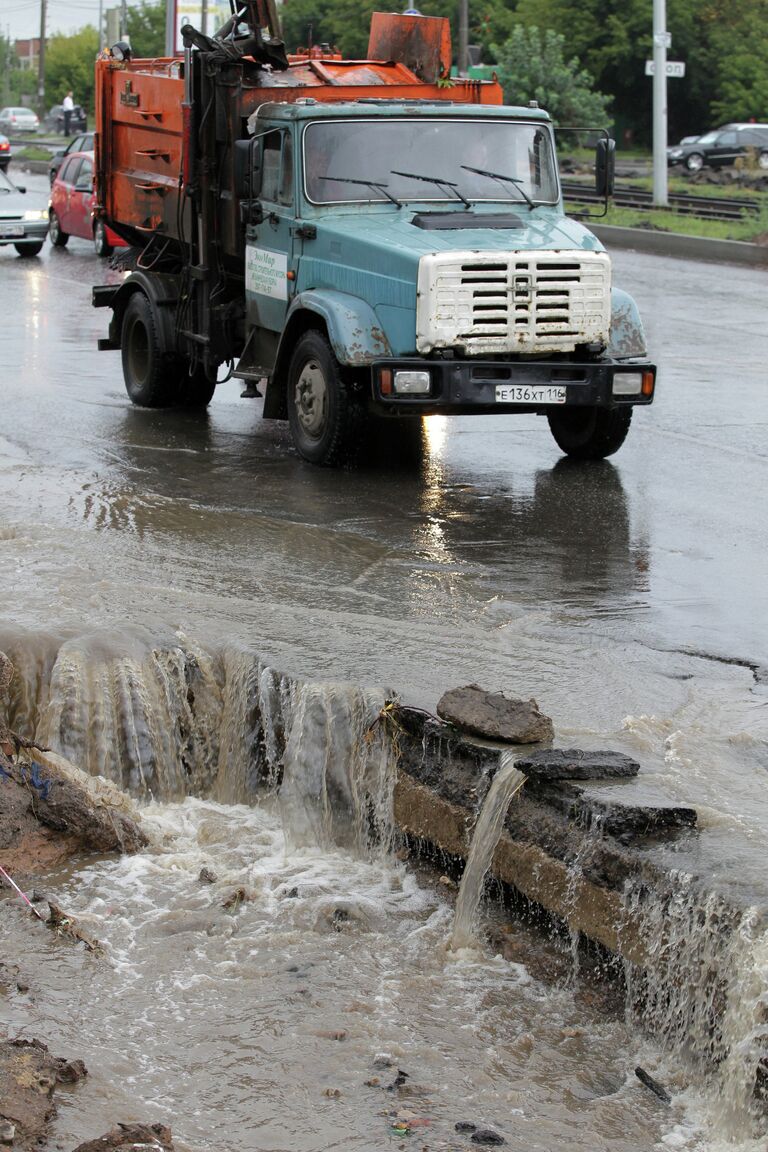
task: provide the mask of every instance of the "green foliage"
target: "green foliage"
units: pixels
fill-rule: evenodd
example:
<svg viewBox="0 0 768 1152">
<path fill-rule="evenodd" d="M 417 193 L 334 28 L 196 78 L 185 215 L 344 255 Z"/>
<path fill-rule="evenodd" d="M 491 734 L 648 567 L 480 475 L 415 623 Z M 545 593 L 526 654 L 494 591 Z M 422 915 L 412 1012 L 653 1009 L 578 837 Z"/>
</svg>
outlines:
<svg viewBox="0 0 768 1152">
<path fill-rule="evenodd" d="M 704 6 L 703 14 L 713 64 L 716 68 L 717 81 L 713 89 L 710 110 L 713 123 L 718 124 L 729 121 L 748 120 L 768 121 L 768 0 L 734 0 L 726 5 L 722 0 L 712 0 Z"/>
<path fill-rule="evenodd" d="M 607 110 L 609 98 L 594 90 L 592 78 L 580 65 L 576 57 L 565 59 L 565 38 L 551 30 L 540 32 L 537 27 L 517 25 L 507 41 L 494 49 L 500 80 L 504 89 L 505 103 L 521 105 L 535 100 L 550 113 L 555 123 L 579 126 L 606 127 L 609 121 Z"/>
<path fill-rule="evenodd" d="M 133 53 L 137 57 L 156 57 L 165 55 L 166 7 L 164 0 L 157 2 L 150 0 L 141 0 L 140 4 L 127 6 L 126 29 Z"/>
<path fill-rule="evenodd" d="M 686 78 L 670 80 L 668 87 L 670 140 L 701 132 L 730 120 L 749 119 L 768 120 L 768 0 L 675 0 L 667 6 L 668 28 L 672 36 L 671 58 L 686 61 Z M 564 36 L 570 53 L 575 54 L 603 91 L 611 94 L 616 121 L 633 128 L 638 139 L 649 140 L 652 109 L 652 84 L 644 74 L 644 63 L 652 54 L 652 6 L 649 0 L 517 0 L 516 16 L 523 24 L 556 31 Z"/>
<path fill-rule="evenodd" d="M 95 27 L 89 25 L 72 35 L 53 35 L 48 41 L 46 53 L 46 106 L 61 103 L 68 90 L 72 89 L 74 102 L 89 110 L 93 108 L 94 64 L 99 44 L 98 32 Z"/>
</svg>

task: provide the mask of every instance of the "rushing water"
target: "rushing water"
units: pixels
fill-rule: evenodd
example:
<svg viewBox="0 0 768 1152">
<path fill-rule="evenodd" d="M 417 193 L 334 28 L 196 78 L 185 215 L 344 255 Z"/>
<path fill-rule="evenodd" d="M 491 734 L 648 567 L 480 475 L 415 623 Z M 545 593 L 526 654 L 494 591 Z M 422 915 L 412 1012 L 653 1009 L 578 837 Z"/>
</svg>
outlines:
<svg viewBox="0 0 768 1152">
<path fill-rule="evenodd" d="M 378 1149 L 400 1138 L 391 1125 L 403 1116 L 429 1150 L 466 1148 L 454 1125 L 463 1120 L 496 1130 L 512 1149 L 604 1148 L 621 1152 L 653 1147 L 764 1149 L 761 1122 L 750 1119 L 750 1091 L 764 1036 L 765 944 L 758 919 L 733 921 L 725 936 L 723 905 L 702 905 L 694 886 L 677 877 L 666 900 L 650 903 L 643 887 L 627 892 L 628 907 L 642 916 L 658 961 L 649 974 L 628 970 L 627 1018 L 613 1018 L 590 1006 L 583 982 L 540 983 L 524 963 L 551 945 L 517 925 L 515 963 L 485 952 L 472 921 L 484 875 L 519 775 L 511 761 L 495 777 L 480 816 L 456 918 L 443 887 L 420 878 L 389 851 L 395 763 L 380 717 L 383 695 L 347 684 L 297 682 L 239 650 L 214 655 L 186 644 L 158 648 L 138 639 L 131 652 L 118 654 L 102 641 L 65 643 L 57 652 L 21 642 L 11 651 L 20 669 L 12 698 L 14 719 L 33 718 L 40 736 L 143 797 L 151 847 L 134 857 L 85 863 L 48 879 L 59 901 L 106 947 L 106 959 L 93 958 L 26 920 L 20 906 L 3 906 L 3 961 L 18 965 L 31 991 L 11 994 L 3 1006 L 8 1033 L 39 1036 L 58 1054 L 83 1057 L 92 1071 L 87 1085 L 63 1095 L 57 1134 L 64 1146 L 101 1133 L 117 1119 L 163 1119 L 190 1148 L 242 1152 L 310 1152 L 337 1148 Z M 717 987 L 707 977 L 711 968 L 732 973 L 720 1031 L 712 1042 L 719 1070 L 690 1058 L 687 1039 L 704 1039 Z M 665 1083 L 675 1098 L 666 1109 L 633 1077 L 639 1063 Z M 639 1030 L 638 1007 L 656 1036 Z"/>
<path fill-rule="evenodd" d="M 476 925 L 485 877 L 491 865 L 502 831 L 507 811 L 512 798 L 524 785 L 526 778 L 516 767 L 513 755 L 507 754 L 492 781 L 473 830 L 471 846 L 467 858 L 457 898 L 455 919 L 451 942 L 452 948 L 459 949 L 472 946 L 476 941 Z"/>
</svg>

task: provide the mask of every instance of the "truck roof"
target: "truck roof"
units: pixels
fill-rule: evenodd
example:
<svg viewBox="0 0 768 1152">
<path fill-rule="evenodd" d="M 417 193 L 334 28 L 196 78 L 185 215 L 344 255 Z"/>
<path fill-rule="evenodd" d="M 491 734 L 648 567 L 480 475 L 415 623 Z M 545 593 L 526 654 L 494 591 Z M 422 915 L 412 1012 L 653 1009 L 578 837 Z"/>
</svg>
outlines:
<svg viewBox="0 0 768 1152">
<path fill-rule="evenodd" d="M 487 118 L 524 120 L 552 123 L 549 115 L 544 109 L 519 106 L 465 104 L 436 100 L 367 97 L 349 101 L 339 100 L 329 103 L 308 97 L 292 102 L 267 102 L 260 105 L 250 119 L 250 123 L 263 118 L 283 120 L 312 120 L 324 118 L 375 117 L 389 118 L 393 116 L 456 118 L 463 119 L 482 117 Z"/>
</svg>

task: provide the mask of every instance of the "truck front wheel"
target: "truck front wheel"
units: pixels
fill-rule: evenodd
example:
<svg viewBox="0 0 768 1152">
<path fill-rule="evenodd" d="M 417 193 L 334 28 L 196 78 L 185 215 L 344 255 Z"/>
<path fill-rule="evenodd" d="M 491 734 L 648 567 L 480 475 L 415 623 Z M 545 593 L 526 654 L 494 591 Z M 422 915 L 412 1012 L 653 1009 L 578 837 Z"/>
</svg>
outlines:
<svg viewBox="0 0 768 1152">
<path fill-rule="evenodd" d="M 290 361 L 287 384 L 287 411 L 292 439 L 300 455 L 309 462 L 327 466 L 339 465 L 349 459 L 355 448 L 360 430 L 362 409 L 355 399 L 325 336 L 312 329 L 299 338 Z"/>
<path fill-rule="evenodd" d="M 136 406 L 156 408 L 173 405 L 178 399 L 178 367 L 165 353 L 152 306 L 143 292 L 137 291 L 131 296 L 123 318 L 121 343 L 123 373 L 128 396 Z"/>
<path fill-rule="evenodd" d="M 579 407 L 548 413 L 548 419 L 550 430 L 559 447 L 569 456 L 581 459 L 602 459 L 615 453 L 623 444 L 630 426 L 632 415 L 632 407 L 608 409 L 595 407 Z"/>
</svg>

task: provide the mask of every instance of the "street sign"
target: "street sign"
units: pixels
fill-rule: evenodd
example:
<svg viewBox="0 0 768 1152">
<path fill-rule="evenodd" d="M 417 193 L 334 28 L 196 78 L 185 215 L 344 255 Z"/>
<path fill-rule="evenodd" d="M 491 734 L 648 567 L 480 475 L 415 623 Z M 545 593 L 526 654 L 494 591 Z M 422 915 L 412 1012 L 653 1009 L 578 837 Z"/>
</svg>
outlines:
<svg viewBox="0 0 768 1152">
<path fill-rule="evenodd" d="M 666 76 L 669 78 L 681 78 L 685 77 L 686 65 L 684 61 L 666 61 Z M 655 73 L 655 65 L 653 60 L 645 60 L 645 76 L 653 76 Z"/>
<path fill-rule="evenodd" d="M 664 31 L 654 32 L 654 45 L 661 47 L 667 48 L 671 47 L 672 41 L 671 33 Z"/>
</svg>

